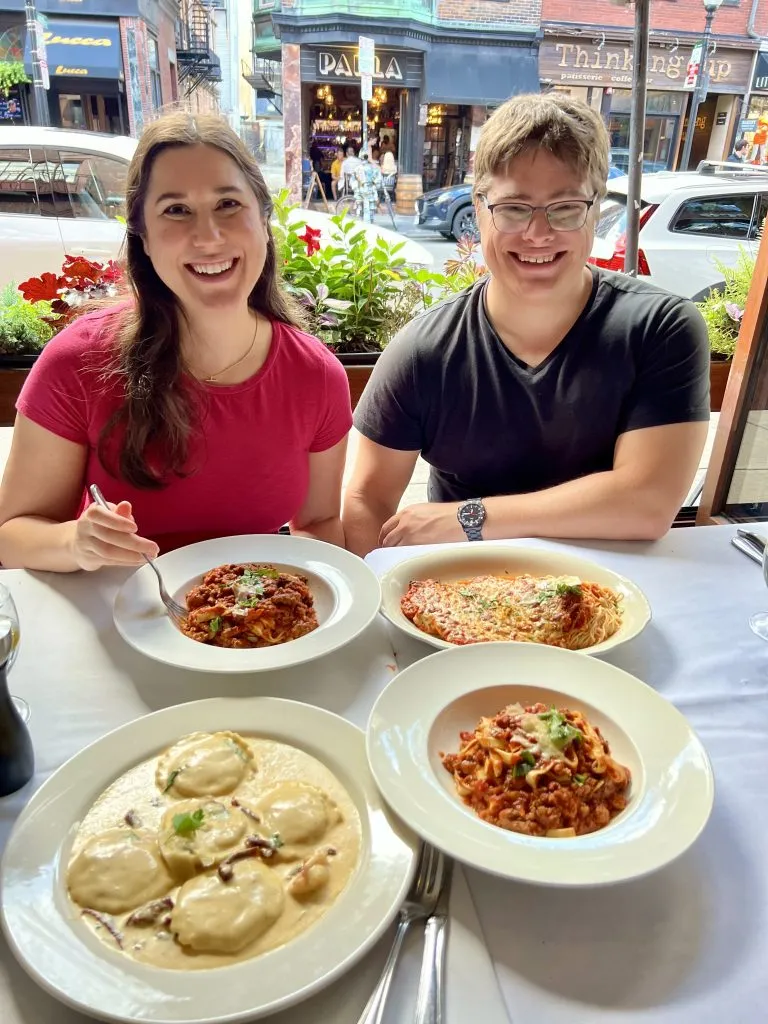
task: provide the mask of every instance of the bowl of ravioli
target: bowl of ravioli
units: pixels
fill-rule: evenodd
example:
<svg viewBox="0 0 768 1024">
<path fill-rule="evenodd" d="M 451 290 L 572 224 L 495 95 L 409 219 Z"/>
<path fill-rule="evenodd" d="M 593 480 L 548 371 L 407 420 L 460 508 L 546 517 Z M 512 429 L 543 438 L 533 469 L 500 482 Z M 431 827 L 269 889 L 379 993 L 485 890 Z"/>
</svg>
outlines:
<svg viewBox="0 0 768 1024">
<path fill-rule="evenodd" d="M 413 872 L 416 843 L 412 834 L 387 812 L 368 771 L 363 734 L 344 720 L 315 707 L 271 698 L 202 701 L 170 708 L 130 723 L 82 751 L 55 773 L 33 797 L 14 828 L 3 861 L 0 889 L 4 927 L 15 956 L 37 981 L 64 1002 L 100 1019 L 162 1021 L 197 1024 L 213 1019 L 248 1020 L 282 1009 L 324 987 L 366 952 L 395 916 Z M 38 932 L 44 926 L 48 943 L 41 949 Z"/>
</svg>

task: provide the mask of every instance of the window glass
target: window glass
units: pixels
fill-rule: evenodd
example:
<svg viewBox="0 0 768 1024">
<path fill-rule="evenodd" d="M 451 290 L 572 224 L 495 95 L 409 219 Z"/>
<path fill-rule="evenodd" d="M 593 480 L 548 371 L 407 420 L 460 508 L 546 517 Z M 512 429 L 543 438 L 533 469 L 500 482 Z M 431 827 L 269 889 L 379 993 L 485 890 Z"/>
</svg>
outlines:
<svg viewBox="0 0 768 1024">
<path fill-rule="evenodd" d="M 29 149 L 21 148 L 0 148 L 0 213 L 8 214 L 39 215 L 40 211 Z"/>
<path fill-rule="evenodd" d="M 750 194 L 737 195 L 701 198 L 687 201 L 681 207 L 673 221 L 672 231 L 707 236 L 748 239 L 752 221 L 755 196 Z"/>
<path fill-rule="evenodd" d="M 128 165 L 125 161 L 105 155 L 88 152 L 62 151 L 58 154 L 48 151 L 56 195 L 68 196 L 69 210 L 61 209 L 59 215 L 79 218 L 102 219 L 113 219 L 118 216 L 125 217 L 125 197 Z"/>
</svg>

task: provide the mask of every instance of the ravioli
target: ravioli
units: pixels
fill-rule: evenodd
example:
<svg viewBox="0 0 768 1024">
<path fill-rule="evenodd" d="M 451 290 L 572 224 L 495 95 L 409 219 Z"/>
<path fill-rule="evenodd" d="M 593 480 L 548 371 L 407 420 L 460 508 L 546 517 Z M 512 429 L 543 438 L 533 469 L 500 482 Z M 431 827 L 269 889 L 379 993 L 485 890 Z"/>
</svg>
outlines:
<svg viewBox="0 0 768 1024">
<path fill-rule="evenodd" d="M 296 844 L 313 842 L 321 838 L 331 825 L 335 824 L 341 819 L 338 810 L 319 789 L 301 782 L 287 781 L 268 792 L 256 805 L 256 811 L 268 833 L 278 833 L 285 844 Z"/>
<path fill-rule="evenodd" d="M 229 731 L 212 733 L 192 733 L 169 749 L 159 760 L 156 776 L 156 783 L 161 792 L 188 797 L 219 796 L 231 793 L 256 769 L 251 748 L 236 734 Z"/>
<path fill-rule="evenodd" d="M 160 850 L 165 863 L 176 878 L 186 880 L 198 872 L 216 865 L 234 849 L 245 835 L 248 824 L 246 816 L 238 809 L 215 800 L 196 799 L 177 802 L 165 812 L 162 820 L 160 840 Z M 185 821 L 194 820 L 194 815 L 199 815 L 202 823 L 192 830 L 176 831 L 175 822 L 182 830 Z"/>
<path fill-rule="evenodd" d="M 164 896 L 175 884 L 161 856 L 156 834 L 135 832 L 128 829 L 112 829 L 89 838 L 68 867 L 68 882 L 70 895 L 80 906 L 111 914 L 118 914 L 134 908 L 145 901 Z"/>
<path fill-rule="evenodd" d="M 181 945 L 199 952 L 236 953 L 265 933 L 277 920 L 283 911 L 285 896 L 280 879 L 260 860 L 252 859 L 234 864 L 232 878 L 224 883 L 217 873 L 200 876 L 184 884 L 179 891 L 175 907 L 172 913 L 170 928 Z"/>
</svg>

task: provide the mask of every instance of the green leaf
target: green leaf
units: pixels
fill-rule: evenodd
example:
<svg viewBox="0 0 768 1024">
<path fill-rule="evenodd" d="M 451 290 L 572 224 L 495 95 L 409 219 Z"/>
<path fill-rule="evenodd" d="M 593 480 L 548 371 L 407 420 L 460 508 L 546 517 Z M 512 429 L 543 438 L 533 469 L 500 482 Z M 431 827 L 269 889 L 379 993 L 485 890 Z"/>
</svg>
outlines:
<svg viewBox="0 0 768 1024">
<path fill-rule="evenodd" d="M 187 812 L 174 815 L 172 823 L 173 829 L 176 834 L 180 836 L 188 836 L 193 834 L 203 823 L 205 815 L 203 809 L 198 809 L 191 814 Z"/>
<path fill-rule="evenodd" d="M 220 631 L 222 624 L 221 617 L 217 616 L 210 620 L 209 625 L 209 632 L 214 636 Z"/>
<path fill-rule="evenodd" d="M 578 786 L 583 786 L 587 778 L 586 774 L 575 774 L 573 777 L 573 783 Z"/>
<path fill-rule="evenodd" d="M 582 732 L 571 725 L 559 711 L 553 706 L 549 711 L 539 714 L 538 717 L 547 724 L 550 740 L 557 749 L 564 750 L 572 741 L 580 741 L 584 738 Z"/>
<path fill-rule="evenodd" d="M 164 794 L 168 792 L 172 787 L 176 779 L 180 773 L 181 769 L 174 769 L 168 776 L 166 781 L 166 785 L 162 792 Z"/>
</svg>

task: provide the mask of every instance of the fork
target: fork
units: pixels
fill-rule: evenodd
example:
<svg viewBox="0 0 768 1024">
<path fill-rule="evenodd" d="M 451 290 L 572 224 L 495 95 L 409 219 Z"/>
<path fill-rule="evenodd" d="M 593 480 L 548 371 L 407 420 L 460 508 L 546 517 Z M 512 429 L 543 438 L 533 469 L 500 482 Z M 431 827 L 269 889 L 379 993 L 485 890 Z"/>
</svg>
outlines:
<svg viewBox="0 0 768 1024">
<path fill-rule="evenodd" d="M 182 606 L 169 595 L 164 583 L 160 572 L 154 562 L 147 555 L 142 553 L 142 556 L 155 574 L 158 581 L 161 600 L 173 621 L 179 626 L 187 618 L 187 609 Z M 109 510 L 109 506 L 97 484 L 90 484 L 89 491 L 94 502 L 104 508 Z"/>
<path fill-rule="evenodd" d="M 359 1019 L 357 1024 L 381 1024 L 387 997 L 406 935 L 413 923 L 427 920 L 435 910 L 440 892 L 445 866 L 443 855 L 427 844 L 423 844 L 413 884 L 400 910 L 396 934 L 382 973 Z"/>
<path fill-rule="evenodd" d="M 439 894 L 433 911 L 426 922 L 423 955 L 417 1000 L 415 1024 L 443 1024 L 444 1017 L 445 965 L 447 946 L 448 917 L 453 868 L 453 862 L 438 852 L 438 860 L 434 867 L 435 874 L 439 879 Z"/>
</svg>

